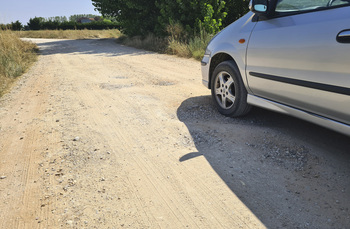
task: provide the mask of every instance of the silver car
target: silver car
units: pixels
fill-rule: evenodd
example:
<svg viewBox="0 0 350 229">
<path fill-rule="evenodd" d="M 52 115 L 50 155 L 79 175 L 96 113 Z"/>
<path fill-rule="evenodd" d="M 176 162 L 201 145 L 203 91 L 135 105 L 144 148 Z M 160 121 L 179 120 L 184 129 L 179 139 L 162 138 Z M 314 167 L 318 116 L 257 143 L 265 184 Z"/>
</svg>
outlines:
<svg viewBox="0 0 350 229">
<path fill-rule="evenodd" d="M 202 63 L 202 72 L 203 84 L 211 90 L 213 100 L 221 114 L 228 116 L 237 117 L 247 114 L 253 105 L 298 117 L 345 134 L 350 135 L 350 0 L 252 0 L 250 5 L 251 11 L 216 35 L 208 45 Z"/>
</svg>

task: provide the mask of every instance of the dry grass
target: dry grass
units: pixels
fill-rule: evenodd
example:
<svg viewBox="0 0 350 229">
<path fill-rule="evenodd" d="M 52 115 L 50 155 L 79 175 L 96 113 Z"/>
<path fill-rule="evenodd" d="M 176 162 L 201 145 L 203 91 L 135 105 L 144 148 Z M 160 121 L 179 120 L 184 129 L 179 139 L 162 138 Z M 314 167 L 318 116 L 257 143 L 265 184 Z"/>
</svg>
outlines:
<svg viewBox="0 0 350 229">
<path fill-rule="evenodd" d="M 120 31 L 116 29 L 108 30 L 89 30 L 85 29 L 87 30 L 50 30 L 28 31 L 20 31 L 16 33 L 22 38 L 38 38 L 59 39 L 83 39 L 104 38 L 117 38 L 121 36 L 121 32 Z"/>
<path fill-rule="evenodd" d="M 34 43 L 25 42 L 19 39 L 24 37 L 31 38 L 41 38 L 64 39 L 80 39 L 103 38 L 117 38 L 121 36 L 121 31 L 114 29 L 112 30 L 54 30 L 32 31 L 20 31 L 14 32 L 7 30 L 0 30 L 0 97 L 5 92 L 18 76 L 22 75 L 37 58 L 37 47 Z"/>
<path fill-rule="evenodd" d="M 167 42 L 165 38 L 157 37 L 152 34 L 149 34 L 149 35 L 144 38 L 143 38 L 139 36 L 132 37 L 122 36 L 117 40 L 117 42 L 125 45 L 128 46 L 146 50 L 151 51 L 163 53 L 166 51 L 167 46 Z"/>
<path fill-rule="evenodd" d="M 180 56 L 178 57 L 183 57 L 188 58 L 192 57 L 192 56 L 191 52 L 189 48 L 189 45 L 180 41 L 170 38 L 169 41 L 167 52 L 170 54 Z"/>
<path fill-rule="evenodd" d="M 134 47 L 147 50 L 152 51 L 174 55 L 181 57 L 188 58 L 193 58 L 200 61 L 203 57 L 207 45 L 213 36 L 202 32 L 200 34 L 189 39 L 186 38 L 176 31 L 176 34 L 172 34 L 167 38 L 163 38 L 157 37 L 153 35 L 149 35 L 144 38 L 138 36 L 134 37 L 121 36 L 118 40 L 118 42 L 128 46 Z"/>
<path fill-rule="evenodd" d="M 25 42 L 19 39 L 15 33 L 8 30 L 0 30 L 0 97 L 4 92 L 11 84 L 15 79 L 17 77 L 21 75 L 30 67 L 32 63 L 36 61 L 37 57 L 37 47 L 34 43 Z"/>
</svg>

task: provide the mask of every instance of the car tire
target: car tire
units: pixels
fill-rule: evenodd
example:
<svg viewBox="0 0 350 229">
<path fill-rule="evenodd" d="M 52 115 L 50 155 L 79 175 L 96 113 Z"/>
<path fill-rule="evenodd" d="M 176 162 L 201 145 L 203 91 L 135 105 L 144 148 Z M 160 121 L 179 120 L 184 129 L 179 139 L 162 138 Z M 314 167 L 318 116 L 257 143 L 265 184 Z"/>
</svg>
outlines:
<svg viewBox="0 0 350 229">
<path fill-rule="evenodd" d="M 241 77 L 241 75 L 236 65 L 233 61 L 224 61 L 218 65 L 215 69 L 213 73 L 213 77 L 211 83 L 211 88 L 212 98 L 217 108 L 220 113 L 226 116 L 233 117 L 237 117 L 242 116 L 246 114 L 250 111 L 251 107 L 247 102 L 247 91 Z"/>
</svg>

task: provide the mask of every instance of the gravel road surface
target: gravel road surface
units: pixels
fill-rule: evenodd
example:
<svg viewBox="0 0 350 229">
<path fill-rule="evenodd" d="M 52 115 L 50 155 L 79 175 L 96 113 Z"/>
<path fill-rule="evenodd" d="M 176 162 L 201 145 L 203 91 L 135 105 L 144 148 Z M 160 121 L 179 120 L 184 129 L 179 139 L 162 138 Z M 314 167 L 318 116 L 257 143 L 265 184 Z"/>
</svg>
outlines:
<svg viewBox="0 0 350 229">
<path fill-rule="evenodd" d="M 291 117 L 256 108 L 246 117 L 238 119 L 226 118 L 216 112 L 210 97 L 210 91 L 201 85 L 200 62 L 145 51 L 119 45 L 112 39 L 94 40 L 61 40 L 31 39 L 41 50 L 39 60 L 0 101 L 0 228 L 237 228 L 345 228 L 350 228 L 350 138 L 334 132 Z"/>
</svg>

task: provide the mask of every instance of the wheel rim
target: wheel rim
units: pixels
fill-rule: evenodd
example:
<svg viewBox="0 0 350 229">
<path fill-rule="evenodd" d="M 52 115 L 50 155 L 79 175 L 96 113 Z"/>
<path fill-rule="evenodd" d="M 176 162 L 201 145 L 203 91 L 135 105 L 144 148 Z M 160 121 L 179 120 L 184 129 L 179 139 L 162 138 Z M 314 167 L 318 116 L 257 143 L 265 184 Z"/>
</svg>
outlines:
<svg viewBox="0 0 350 229">
<path fill-rule="evenodd" d="M 220 106 L 224 109 L 230 109 L 234 104 L 236 97 L 235 92 L 234 81 L 231 75 L 227 72 L 223 71 L 218 74 L 216 78 L 214 92 L 215 90 L 215 96 L 216 100 Z"/>
</svg>

